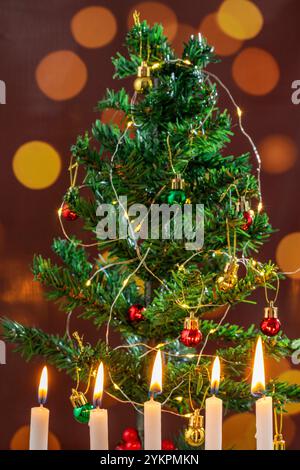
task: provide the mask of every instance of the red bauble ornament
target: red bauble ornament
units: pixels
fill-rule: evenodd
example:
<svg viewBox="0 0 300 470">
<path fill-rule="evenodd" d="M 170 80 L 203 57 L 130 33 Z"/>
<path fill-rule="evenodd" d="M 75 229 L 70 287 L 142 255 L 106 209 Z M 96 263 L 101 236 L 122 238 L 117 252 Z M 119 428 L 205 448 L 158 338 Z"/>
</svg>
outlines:
<svg viewBox="0 0 300 470">
<path fill-rule="evenodd" d="M 162 450 L 176 450 L 176 448 L 174 444 L 171 440 L 164 439 L 163 441 L 162 439 Z"/>
<path fill-rule="evenodd" d="M 192 347 L 196 346 L 201 342 L 202 338 L 202 334 L 200 330 L 199 329 L 199 323 L 197 317 L 196 319 L 192 313 L 189 317 L 185 318 L 184 324 L 184 328 L 181 333 L 180 337 L 180 341 L 186 346 L 188 347 Z"/>
<path fill-rule="evenodd" d="M 202 338 L 202 334 L 200 330 L 198 329 L 185 329 L 187 328 L 183 329 L 181 333 L 180 340 L 185 346 L 190 347 L 196 346 L 201 342 Z"/>
<path fill-rule="evenodd" d="M 134 442 L 139 441 L 139 436 L 137 430 L 134 428 L 129 428 L 131 427 L 124 429 L 122 436 L 122 440 L 126 442 Z"/>
<path fill-rule="evenodd" d="M 254 212 L 251 210 L 247 211 L 246 210 L 243 214 L 244 220 L 245 220 L 245 224 L 241 227 L 243 229 L 241 230 L 247 231 L 249 229 L 253 222 L 254 216 Z"/>
<path fill-rule="evenodd" d="M 260 324 L 260 328 L 263 334 L 267 336 L 272 337 L 277 335 L 281 328 L 281 323 L 279 319 L 278 318 L 278 308 L 274 306 L 273 301 L 271 301 L 269 307 L 265 307 L 264 318 Z"/>
<path fill-rule="evenodd" d="M 65 202 L 62 207 L 61 210 L 61 214 L 64 219 L 69 221 L 73 221 L 77 219 L 78 217 L 78 216 L 75 212 L 70 209 L 69 204 Z"/>
<path fill-rule="evenodd" d="M 134 304 L 136 305 L 132 305 L 128 310 L 128 315 L 129 319 L 131 322 L 140 321 L 144 319 L 144 317 L 143 312 L 145 311 L 145 307 L 139 304 Z"/>
<path fill-rule="evenodd" d="M 133 442 L 126 442 L 124 447 L 126 451 L 127 450 L 140 450 L 142 449 L 141 442 L 139 441 L 135 441 Z"/>
<path fill-rule="evenodd" d="M 276 336 L 279 332 L 281 328 L 281 323 L 279 319 L 277 318 L 267 318 L 263 319 L 260 325 L 260 328 L 263 334 L 270 337 Z"/>
</svg>

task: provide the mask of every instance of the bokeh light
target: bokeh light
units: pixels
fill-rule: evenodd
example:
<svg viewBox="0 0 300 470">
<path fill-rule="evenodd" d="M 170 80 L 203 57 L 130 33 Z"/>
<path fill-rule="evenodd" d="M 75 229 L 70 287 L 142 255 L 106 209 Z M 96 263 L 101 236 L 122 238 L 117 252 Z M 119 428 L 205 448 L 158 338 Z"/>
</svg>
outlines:
<svg viewBox="0 0 300 470">
<path fill-rule="evenodd" d="M 243 41 L 233 38 L 224 33 L 219 26 L 217 20 L 217 14 L 213 13 L 206 16 L 201 23 L 199 28 L 204 37 L 208 40 L 208 43 L 214 47 L 217 54 L 223 56 L 227 56 L 231 55 L 235 53 L 242 47 Z"/>
<path fill-rule="evenodd" d="M 296 145 L 292 139 L 288 136 L 280 134 L 274 134 L 266 137 L 260 142 L 259 146 L 259 150 L 262 160 L 262 166 L 263 170 L 269 173 L 274 174 L 278 174 L 283 173 L 291 169 L 294 165 L 297 159 L 298 154 L 298 150 Z"/>
<path fill-rule="evenodd" d="M 146 20 L 151 27 L 155 23 L 161 23 L 164 28 L 164 34 L 168 37 L 169 41 L 172 41 L 176 35 L 178 26 L 177 17 L 174 11 L 168 6 L 162 3 L 149 1 L 150 2 L 142 2 L 135 5 L 130 11 L 128 18 L 128 27 L 131 28 L 134 22 L 133 19 L 133 13 L 136 9 L 140 14 L 140 21 Z"/>
<path fill-rule="evenodd" d="M 225 420 L 223 426 L 223 449 L 228 450 L 255 450 L 256 446 L 256 441 L 255 437 L 256 431 L 255 413 L 247 413 L 235 414 Z M 291 444 L 296 434 L 296 426 L 292 418 L 285 414 L 283 421 L 283 430 L 284 436 L 287 446 Z"/>
<path fill-rule="evenodd" d="M 221 5 L 217 13 L 217 20 L 220 27 L 227 35 L 236 39 L 244 40 L 254 38 L 261 30 L 263 26 L 263 16 L 259 9 L 253 2 L 246 0 L 225 0 Z"/>
<path fill-rule="evenodd" d="M 184 48 L 184 43 L 187 43 L 192 35 L 197 35 L 197 30 L 193 27 L 191 25 L 185 24 L 179 24 L 177 29 L 177 33 L 175 38 L 174 38 L 172 42 L 172 46 L 176 52 L 178 56 L 181 56 Z"/>
<path fill-rule="evenodd" d="M 280 358 L 280 359 L 281 360 L 277 361 L 273 358 L 269 356 L 265 356 L 265 365 L 266 375 L 268 380 L 277 378 L 283 373 L 291 369 L 291 363 L 288 359 L 284 358 Z"/>
<path fill-rule="evenodd" d="M 81 9 L 74 15 L 71 21 L 71 30 L 75 40 L 81 45 L 88 48 L 95 48 L 102 47 L 110 43 L 116 35 L 117 29 L 117 23 L 115 17 L 109 9 L 99 6 L 92 6 Z"/>
<path fill-rule="evenodd" d="M 256 443 L 255 436 L 256 430 L 255 417 L 254 413 L 250 413 L 246 412 L 248 413 L 235 414 L 226 419 L 223 424 L 223 450 L 251 450 L 255 449 Z"/>
<path fill-rule="evenodd" d="M 29 446 L 30 427 L 27 425 L 20 427 L 13 436 L 10 442 L 10 450 L 28 450 Z M 55 434 L 50 431 L 48 441 L 48 450 L 61 450 L 61 446 L 59 441 Z"/>
<path fill-rule="evenodd" d="M 61 50 L 50 53 L 43 58 L 38 65 L 36 71 L 36 81 L 41 91 L 48 97 L 57 101 L 70 99 L 79 94 L 85 85 L 86 83 L 88 74 L 87 69 L 84 63 L 77 54 L 69 50 Z"/>
<path fill-rule="evenodd" d="M 106 124 L 116 124 L 121 130 L 125 130 L 126 126 L 126 116 L 124 112 L 122 111 L 110 108 L 108 108 L 101 112 L 101 122 L 105 123 Z"/>
<path fill-rule="evenodd" d="M 300 244 L 300 232 L 294 232 L 289 234 L 282 238 L 277 247 L 276 254 L 276 260 L 282 271 L 287 273 L 295 271 L 300 268 L 300 252 L 299 248 Z M 300 270 L 296 273 L 292 274 L 287 274 L 287 276 L 293 279 L 300 279 Z"/>
<path fill-rule="evenodd" d="M 13 157 L 13 171 L 19 182 L 28 188 L 33 189 L 43 189 L 52 185 L 57 179 L 61 170 L 61 160 L 59 154 L 51 145 L 46 142 L 40 141 L 30 141 L 20 146 Z"/>
<path fill-rule="evenodd" d="M 292 384 L 296 384 L 300 385 L 300 371 L 298 370 L 293 369 L 283 373 L 279 376 L 279 380 L 282 382 L 286 382 Z M 285 405 L 286 412 L 287 411 L 290 415 L 294 415 L 300 413 L 300 403 L 289 403 Z"/>
<path fill-rule="evenodd" d="M 258 96 L 267 94 L 273 90 L 279 81 L 280 73 L 279 67 L 273 56 L 268 52 L 262 49 L 254 47 L 250 47 L 241 51 L 235 59 L 233 63 L 232 70 L 233 77 L 237 85 L 244 91 L 249 94 Z"/>
</svg>

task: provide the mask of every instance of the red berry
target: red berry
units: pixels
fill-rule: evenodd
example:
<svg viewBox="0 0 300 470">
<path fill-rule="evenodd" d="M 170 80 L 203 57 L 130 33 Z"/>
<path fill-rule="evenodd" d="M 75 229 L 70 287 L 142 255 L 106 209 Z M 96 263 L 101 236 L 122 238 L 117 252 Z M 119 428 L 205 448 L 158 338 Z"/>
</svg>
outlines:
<svg viewBox="0 0 300 470">
<path fill-rule="evenodd" d="M 171 440 L 164 439 L 163 441 L 162 439 L 162 450 L 176 450 L 176 448 L 174 444 Z"/>
<path fill-rule="evenodd" d="M 125 450 L 141 450 L 142 448 L 140 441 L 136 441 L 134 442 L 126 442 L 125 445 Z"/>
<path fill-rule="evenodd" d="M 183 329 L 181 333 L 180 340 L 185 346 L 190 347 L 196 346 L 201 342 L 202 338 L 202 334 L 200 330 L 198 329 Z"/>
<path fill-rule="evenodd" d="M 281 328 L 281 324 L 278 318 L 275 318 L 271 317 L 269 318 L 264 318 L 260 324 L 260 328 L 263 334 L 270 337 L 277 335 Z"/>
<path fill-rule="evenodd" d="M 145 307 L 141 305 L 137 304 L 133 305 L 128 309 L 128 316 L 130 321 L 132 322 L 136 321 L 140 321 L 144 319 L 143 311 L 144 312 L 145 311 Z"/>
<path fill-rule="evenodd" d="M 125 429 L 122 435 L 122 437 L 123 441 L 128 442 L 134 442 L 139 441 L 139 436 L 137 430 L 134 428 L 129 427 Z"/>
<path fill-rule="evenodd" d="M 73 221 L 77 219 L 78 217 L 78 216 L 75 212 L 70 209 L 69 204 L 65 202 L 62 207 L 61 210 L 61 214 L 64 219 L 69 221 Z"/>
</svg>

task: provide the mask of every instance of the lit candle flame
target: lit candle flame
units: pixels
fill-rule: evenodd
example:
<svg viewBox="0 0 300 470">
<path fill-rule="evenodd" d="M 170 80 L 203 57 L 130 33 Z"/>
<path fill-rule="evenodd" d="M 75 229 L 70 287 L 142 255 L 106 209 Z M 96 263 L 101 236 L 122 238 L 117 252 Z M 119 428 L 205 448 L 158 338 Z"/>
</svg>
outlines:
<svg viewBox="0 0 300 470">
<path fill-rule="evenodd" d="M 104 378 L 104 370 L 103 363 L 101 362 L 98 368 L 95 383 L 93 398 L 93 403 L 95 407 L 101 407 L 102 398 L 103 394 Z"/>
<path fill-rule="evenodd" d="M 47 368 L 45 365 L 44 367 L 41 374 L 39 386 L 38 391 L 38 400 L 40 404 L 40 405 L 44 405 L 46 403 L 48 388 L 48 373 Z"/>
<path fill-rule="evenodd" d="M 154 363 L 153 368 L 150 387 L 150 393 L 154 394 L 161 393 L 162 391 L 162 360 L 161 351 L 159 350 L 156 355 Z"/>
<path fill-rule="evenodd" d="M 253 396 L 262 396 L 265 392 L 265 373 L 264 364 L 263 349 L 261 337 L 259 336 L 256 346 L 254 362 L 252 379 L 251 388 L 251 392 Z"/>
<path fill-rule="evenodd" d="M 220 380 L 220 361 L 218 356 L 217 355 L 214 361 L 212 369 L 211 382 L 211 394 L 215 395 L 216 394 L 218 393 Z"/>
</svg>

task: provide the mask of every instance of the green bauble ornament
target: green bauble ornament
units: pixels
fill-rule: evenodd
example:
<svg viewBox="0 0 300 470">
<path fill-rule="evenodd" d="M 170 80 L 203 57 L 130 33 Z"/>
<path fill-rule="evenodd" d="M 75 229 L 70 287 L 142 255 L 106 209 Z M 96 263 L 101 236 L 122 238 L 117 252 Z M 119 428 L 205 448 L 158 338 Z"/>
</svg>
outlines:
<svg viewBox="0 0 300 470">
<path fill-rule="evenodd" d="M 77 422 L 85 424 L 89 422 L 90 412 L 94 407 L 92 404 L 88 403 L 86 398 L 84 394 L 75 389 L 72 389 L 72 395 L 70 396 L 70 400 L 73 406 L 73 416 Z"/>
<path fill-rule="evenodd" d="M 74 408 L 73 413 L 73 415 L 76 421 L 83 424 L 87 424 L 89 422 L 90 412 L 93 408 L 94 408 L 92 404 L 88 403 L 86 403 L 86 404 L 80 407 L 78 407 Z"/>
<path fill-rule="evenodd" d="M 168 196 L 167 200 L 169 205 L 176 204 L 184 204 L 184 203 L 186 200 L 186 196 L 184 191 L 182 190 L 171 190 Z"/>
<path fill-rule="evenodd" d="M 184 204 L 186 200 L 186 195 L 184 191 L 184 180 L 182 179 L 180 174 L 179 174 L 174 178 L 172 179 L 171 186 L 171 190 L 167 198 L 167 200 L 168 204 L 172 205 L 173 204 Z"/>
</svg>

